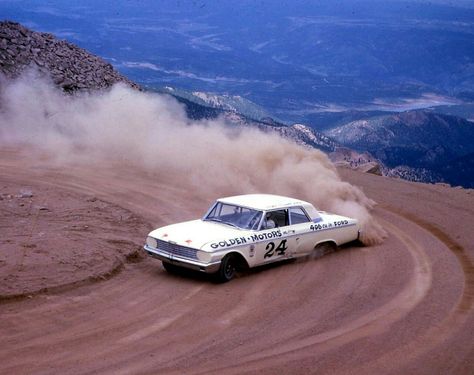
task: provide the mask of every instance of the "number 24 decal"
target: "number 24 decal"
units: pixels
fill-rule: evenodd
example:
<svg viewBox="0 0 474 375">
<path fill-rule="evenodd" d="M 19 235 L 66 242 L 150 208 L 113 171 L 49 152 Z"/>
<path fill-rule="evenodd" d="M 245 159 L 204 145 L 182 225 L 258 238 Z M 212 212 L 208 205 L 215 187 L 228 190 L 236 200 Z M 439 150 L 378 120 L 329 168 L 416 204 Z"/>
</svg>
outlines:
<svg viewBox="0 0 474 375">
<path fill-rule="evenodd" d="M 274 242 L 269 242 L 267 245 L 265 250 L 267 250 L 264 256 L 264 258 L 269 258 L 276 254 L 279 255 L 284 255 L 286 250 L 288 248 L 286 244 L 287 240 L 285 239 L 284 239 L 276 246 Z"/>
</svg>

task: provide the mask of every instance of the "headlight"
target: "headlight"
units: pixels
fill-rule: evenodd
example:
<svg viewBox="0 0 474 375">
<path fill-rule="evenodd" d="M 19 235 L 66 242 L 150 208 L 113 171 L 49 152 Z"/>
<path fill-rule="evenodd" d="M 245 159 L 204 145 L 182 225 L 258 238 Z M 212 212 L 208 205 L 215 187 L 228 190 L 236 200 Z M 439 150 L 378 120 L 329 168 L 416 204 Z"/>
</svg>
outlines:
<svg viewBox="0 0 474 375">
<path fill-rule="evenodd" d="M 153 248 L 157 248 L 157 240 L 155 238 L 148 236 L 146 240 L 146 244 L 151 247 Z"/>
<path fill-rule="evenodd" d="M 197 255 L 198 260 L 199 260 L 202 262 L 209 263 L 211 260 L 211 256 L 213 256 L 209 253 L 204 251 L 198 250 L 196 255 Z"/>
</svg>

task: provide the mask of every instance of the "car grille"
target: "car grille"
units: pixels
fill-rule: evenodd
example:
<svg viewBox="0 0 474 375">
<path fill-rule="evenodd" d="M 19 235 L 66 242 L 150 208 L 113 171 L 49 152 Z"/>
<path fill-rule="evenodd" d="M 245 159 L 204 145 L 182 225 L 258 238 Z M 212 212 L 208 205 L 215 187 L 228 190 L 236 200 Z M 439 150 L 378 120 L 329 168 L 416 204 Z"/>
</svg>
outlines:
<svg viewBox="0 0 474 375">
<path fill-rule="evenodd" d="M 197 259 L 197 250 L 192 248 L 187 247 L 175 244 L 161 240 L 157 240 L 157 247 L 158 249 L 169 253 L 175 255 L 186 258 L 195 259 Z"/>
</svg>

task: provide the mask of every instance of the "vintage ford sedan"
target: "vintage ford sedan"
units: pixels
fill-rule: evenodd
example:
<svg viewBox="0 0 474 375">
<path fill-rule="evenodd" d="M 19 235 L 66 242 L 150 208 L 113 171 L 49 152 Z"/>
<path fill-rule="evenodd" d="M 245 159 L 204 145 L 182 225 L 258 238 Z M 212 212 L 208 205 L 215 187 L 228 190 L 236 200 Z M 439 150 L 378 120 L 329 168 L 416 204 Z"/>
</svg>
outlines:
<svg viewBox="0 0 474 375">
<path fill-rule="evenodd" d="M 359 239 L 360 228 L 356 219 L 316 210 L 312 204 L 301 200 L 281 196 L 265 194 L 249 194 L 218 199 L 201 219 L 170 225 L 156 229 L 149 233 L 144 248 L 149 255 L 161 260 L 166 271 L 173 272 L 180 268 L 188 268 L 214 274 L 219 281 L 223 282 L 231 280 L 237 271 L 283 260 L 322 254 L 325 249 Z"/>
</svg>

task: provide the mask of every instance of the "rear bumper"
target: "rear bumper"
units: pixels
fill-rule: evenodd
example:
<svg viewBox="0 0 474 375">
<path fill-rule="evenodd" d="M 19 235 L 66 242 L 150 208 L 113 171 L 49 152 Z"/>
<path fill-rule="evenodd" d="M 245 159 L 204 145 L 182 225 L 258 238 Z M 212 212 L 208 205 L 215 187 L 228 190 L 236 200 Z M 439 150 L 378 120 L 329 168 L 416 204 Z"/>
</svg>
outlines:
<svg viewBox="0 0 474 375">
<path fill-rule="evenodd" d="M 156 248 L 153 248 L 145 244 L 144 249 L 148 255 L 152 257 L 160 260 L 177 266 L 194 270 L 207 273 L 214 273 L 218 271 L 220 267 L 221 262 L 220 260 L 215 262 L 209 263 L 204 263 L 197 260 L 190 259 L 181 257 L 174 254 L 169 253 Z"/>
</svg>

